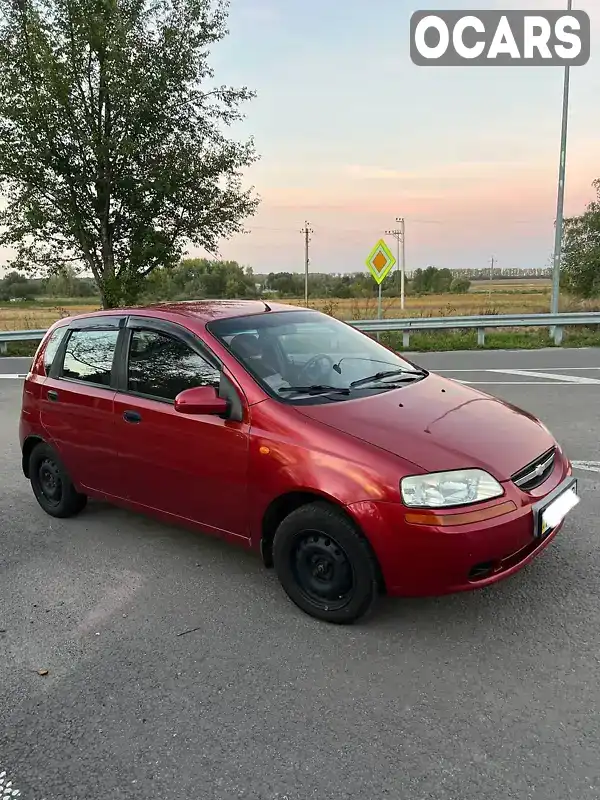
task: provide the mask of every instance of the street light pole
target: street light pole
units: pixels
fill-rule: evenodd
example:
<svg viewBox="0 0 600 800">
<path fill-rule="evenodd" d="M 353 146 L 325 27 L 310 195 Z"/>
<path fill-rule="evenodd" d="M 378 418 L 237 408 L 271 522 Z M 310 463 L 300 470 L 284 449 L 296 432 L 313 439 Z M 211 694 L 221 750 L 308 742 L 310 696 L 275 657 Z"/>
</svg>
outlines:
<svg viewBox="0 0 600 800">
<path fill-rule="evenodd" d="M 555 226 L 552 285 L 551 313 L 559 313 L 560 273 L 564 219 L 564 201 L 568 118 L 570 71 L 570 67 L 567 63 L 564 70 L 563 100 L 560 153 L 557 194 L 557 206 Z M 568 0 L 567 11 L 572 11 L 572 0 Z"/>
</svg>

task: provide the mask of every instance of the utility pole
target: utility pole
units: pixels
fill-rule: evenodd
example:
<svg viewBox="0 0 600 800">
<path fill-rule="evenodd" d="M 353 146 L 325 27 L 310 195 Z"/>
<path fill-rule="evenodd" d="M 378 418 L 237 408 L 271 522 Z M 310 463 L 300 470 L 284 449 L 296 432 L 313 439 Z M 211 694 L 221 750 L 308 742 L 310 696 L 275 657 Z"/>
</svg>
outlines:
<svg viewBox="0 0 600 800">
<path fill-rule="evenodd" d="M 309 252 L 310 234 L 315 232 L 310 227 L 308 221 L 305 221 L 304 228 L 300 232 L 304 235 L 305 245 L 305 305 L 308 306 L 308 281 L 309 265 L 310 261 L 309 256 Z"/>
<path fill-rule="evenodd" d="M 494 274 L 494 269 L 495 259 L 493 255 L 490 260 L 490 277 L 489 294 L 489 298 L 491 302 L 492 290 L 492 286 L 491 284 L 493 280 Z"/>
<path fill-rule="evenodd" d="M 551 313 L 559 313 L 560 270 L 562 251 L 565 180 L 569 96 L 570 66 L 566 64 L 564 72 L 562 118 L 557 197 L 557 210 L 556 215 L 552 283 Z M 568 0 L 567 11 L 572 11 L 572 0 Z"/>
<path fill-rule="evenodd" d="M 400 281 L 400 285 L 401 309 L 403 310 L 405 306 L 405 222 L 403 217 L 397 217 L 395 221 L 399 223 L 399 228 L 384 231 L 386 235 L 392 236 L 396 239 L 397 247 L 397 270 Z"/>
<path fill-rule="evenodd" d="M 401 309 L 404 310 L 405 304 L 405 272 L 406 268 L 405 259 L 405 222 L 404 218 L 396 218 L 400 225 L 402 233 L 401 254 Z"/>
</svg>

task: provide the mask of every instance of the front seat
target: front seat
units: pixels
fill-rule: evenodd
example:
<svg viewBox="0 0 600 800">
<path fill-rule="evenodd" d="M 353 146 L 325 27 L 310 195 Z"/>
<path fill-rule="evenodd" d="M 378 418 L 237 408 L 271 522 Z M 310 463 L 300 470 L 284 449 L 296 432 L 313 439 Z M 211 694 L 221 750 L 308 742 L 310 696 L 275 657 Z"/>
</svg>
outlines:
<svg viewBox="0 0 600 800">
<path fill-rule="evenodd" d="M 268 360 L 258 339 L 254 334 L 244 333 L 235 336 L 231 341 L 230 348 L 242 361 L 246 365 L 261 378 L 266 378 L 278 373 L 278 368 Z"/>
</svg>

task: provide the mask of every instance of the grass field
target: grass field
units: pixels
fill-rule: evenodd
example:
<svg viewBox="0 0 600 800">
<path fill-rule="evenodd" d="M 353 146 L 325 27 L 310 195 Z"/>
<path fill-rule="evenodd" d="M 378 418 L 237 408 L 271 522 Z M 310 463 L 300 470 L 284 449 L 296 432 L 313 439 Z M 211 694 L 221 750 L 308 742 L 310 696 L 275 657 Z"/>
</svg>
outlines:
<svg viewBox="0 0 600 800">
<path fill-rule="evenodd" d="M 516 281 L 474 281 L 469 292 L 463 295 L 446 294 L 406 297 L 405 308 L 401 309 L 400 298 L 383 298 L 383 313 L 386 318 L 450 316 L 520 313 L 527 314 L 548 312 L 550 308 L 550 285 L 548 281 Z M 9 303 L 0 304 L 0 330 L 19 330 L 48 328 L 56 319 L 100 308 L 98 300 L 48 299 L 23 304 Z M 352 320 L 375 318 L 377 314 L 377 299 L 374 293 L 372 297 L 359 299 L 309 298 L 309 305 L 341 319 Z M 413 334 L 410 344 L 410 350 L 476 349 L 476 333 L 468 331 Z M 514 330 L 510 331 L 490 331 L 486 337 L 485 348 L 552 346 L 546 330 Z M 566 331 L 564 345 L 569 346 L 600 345 L 600 333 L 597 329 L 583 330 L 572 329 Z M 567 297 L 561 297 L 561 311 L 600 311 L 600 301 L 577 301 Z M 401 334 L 392 333 L 381 338 L 398 349 L 402 349 Z M 10 346 L 10 351 L 20 355 L 25 345 Z M 297 305 L 304 305 L 304 300 L 298 299 L 285 301 Z M 29 353 L 31 345 L 25 346 Z"/>
<path fill-rule="evenodd" d="M 401 309 L 400 298 L 382 298 L 383 316 L 387 318 L 477 315 L 482 314 L 532 314 L 549 312 L 550 308 L 551 288 L 549 284 L 541 281 L 519 285 L 518 282 L 499 281 L 472 285 L 468 294 L 446 294 L 419 296 L 406 296 L 405 301 L 405 308 Z M 343 319 L 364 319 L 377 317 L 377 297 L 368 298 L 352 299 L 321 298 L 317 299 L 309 299 L 309 305 Z M 600 301 L 579 301 L 563 296 L 560 305 L 560 311 L 591 311 L 600 310 Z M 304 300 L 292 300 L 286 301 L 298 305 L 304 305 Z"/>
<path fill-rule="evenodd" d="M 6 303 L 0 305 L 0 330 L 22 330 L 47 328 L 57 320 L 63 317 L 98 309 L 99 303 L 90 304 L 80 303 L 66 304 L 53 302 L 42 302 L 22 304 Z"/>
</svg>

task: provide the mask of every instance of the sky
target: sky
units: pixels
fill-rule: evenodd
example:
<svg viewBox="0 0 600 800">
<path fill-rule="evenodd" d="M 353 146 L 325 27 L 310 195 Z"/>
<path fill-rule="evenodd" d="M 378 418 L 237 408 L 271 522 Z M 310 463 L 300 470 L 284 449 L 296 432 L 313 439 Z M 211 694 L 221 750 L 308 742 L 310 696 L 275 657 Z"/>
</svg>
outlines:
<svg viewBox="0 0 600 800">
<path fill-rule="evenodd" d="M 403 216 L 406 224 L 406 270 L 432 265 L 451 268 L 485 268 L 493 255 L 500 268 L 548 267 L 553 247 L 563 83 L 562 67 L 416 67 L 409 57 L 409 23 L 412 12 L 427 9 L 566 9 L 566 0 L 231 0 L 228 37 L 216 46 L 211 57 L 217 84 L 248 85 L 258 96 L 243 107 L 247 118 L 230 132 L 237 137 L 253 136 L 261 159 L 245 173 L 245 186 L 253 185 L 262 200 L 258 213 L 244 222 L 247 233 L 221 243 L 220 255 L 252 267 L 256 273 L 304 269 L 303 223 L 311 226 L 310 270 L 322 272 L 365 270 L 365 259 L 376 241 Z M 591 184 L 600 172 L 600 0 L 574 0 L 574 8 L 587 11 L 592 22 L 592 55 L 587 65 L 571 69 L 571 84 L 565 208 L 567 216 L 581 213 L 595 195 Z M 202 251 L 189 249 L 189 256 L 205 255 Z"/>
<path fill-rule="evenodd" d="M 416 67 L 409 59 L 409 23 L 412 12 L 427 9 L 565 9 L 567 0 L 237 0 L 231 0 L 228 37 L 216 48 L 212 60 L 219 81 L 252 87 L 258 96 L 245 106 L 246 120 L 234 133 L 253 136 L 261 158 L 245 175 L 261 197 L 260 210 L 244 224 L 249 232 L 221 245 L 221 255 L 251 265 L 256 272 L 304 269 L 304 245 L 301 231 L 307 219 L 313 231 L 310 244 L 310 270 L 327 272 L 360 270 L 377 239 L 401 217 L 405 218 L 407 271 L 430 264 L 451 269 L 486 267 L 492 255 L 503 268 L 548 266 L 553 247 L 564 69 L 557 67 Z M 587 11 L 592 22 L 592 56 L 587 65 L 571 68 L 571 80 L 565 214 L 580 214 L 595 196 L 591 183 L 600 173 L 600 0 L 574 0 L 574 8 Z"/>
</svg>

